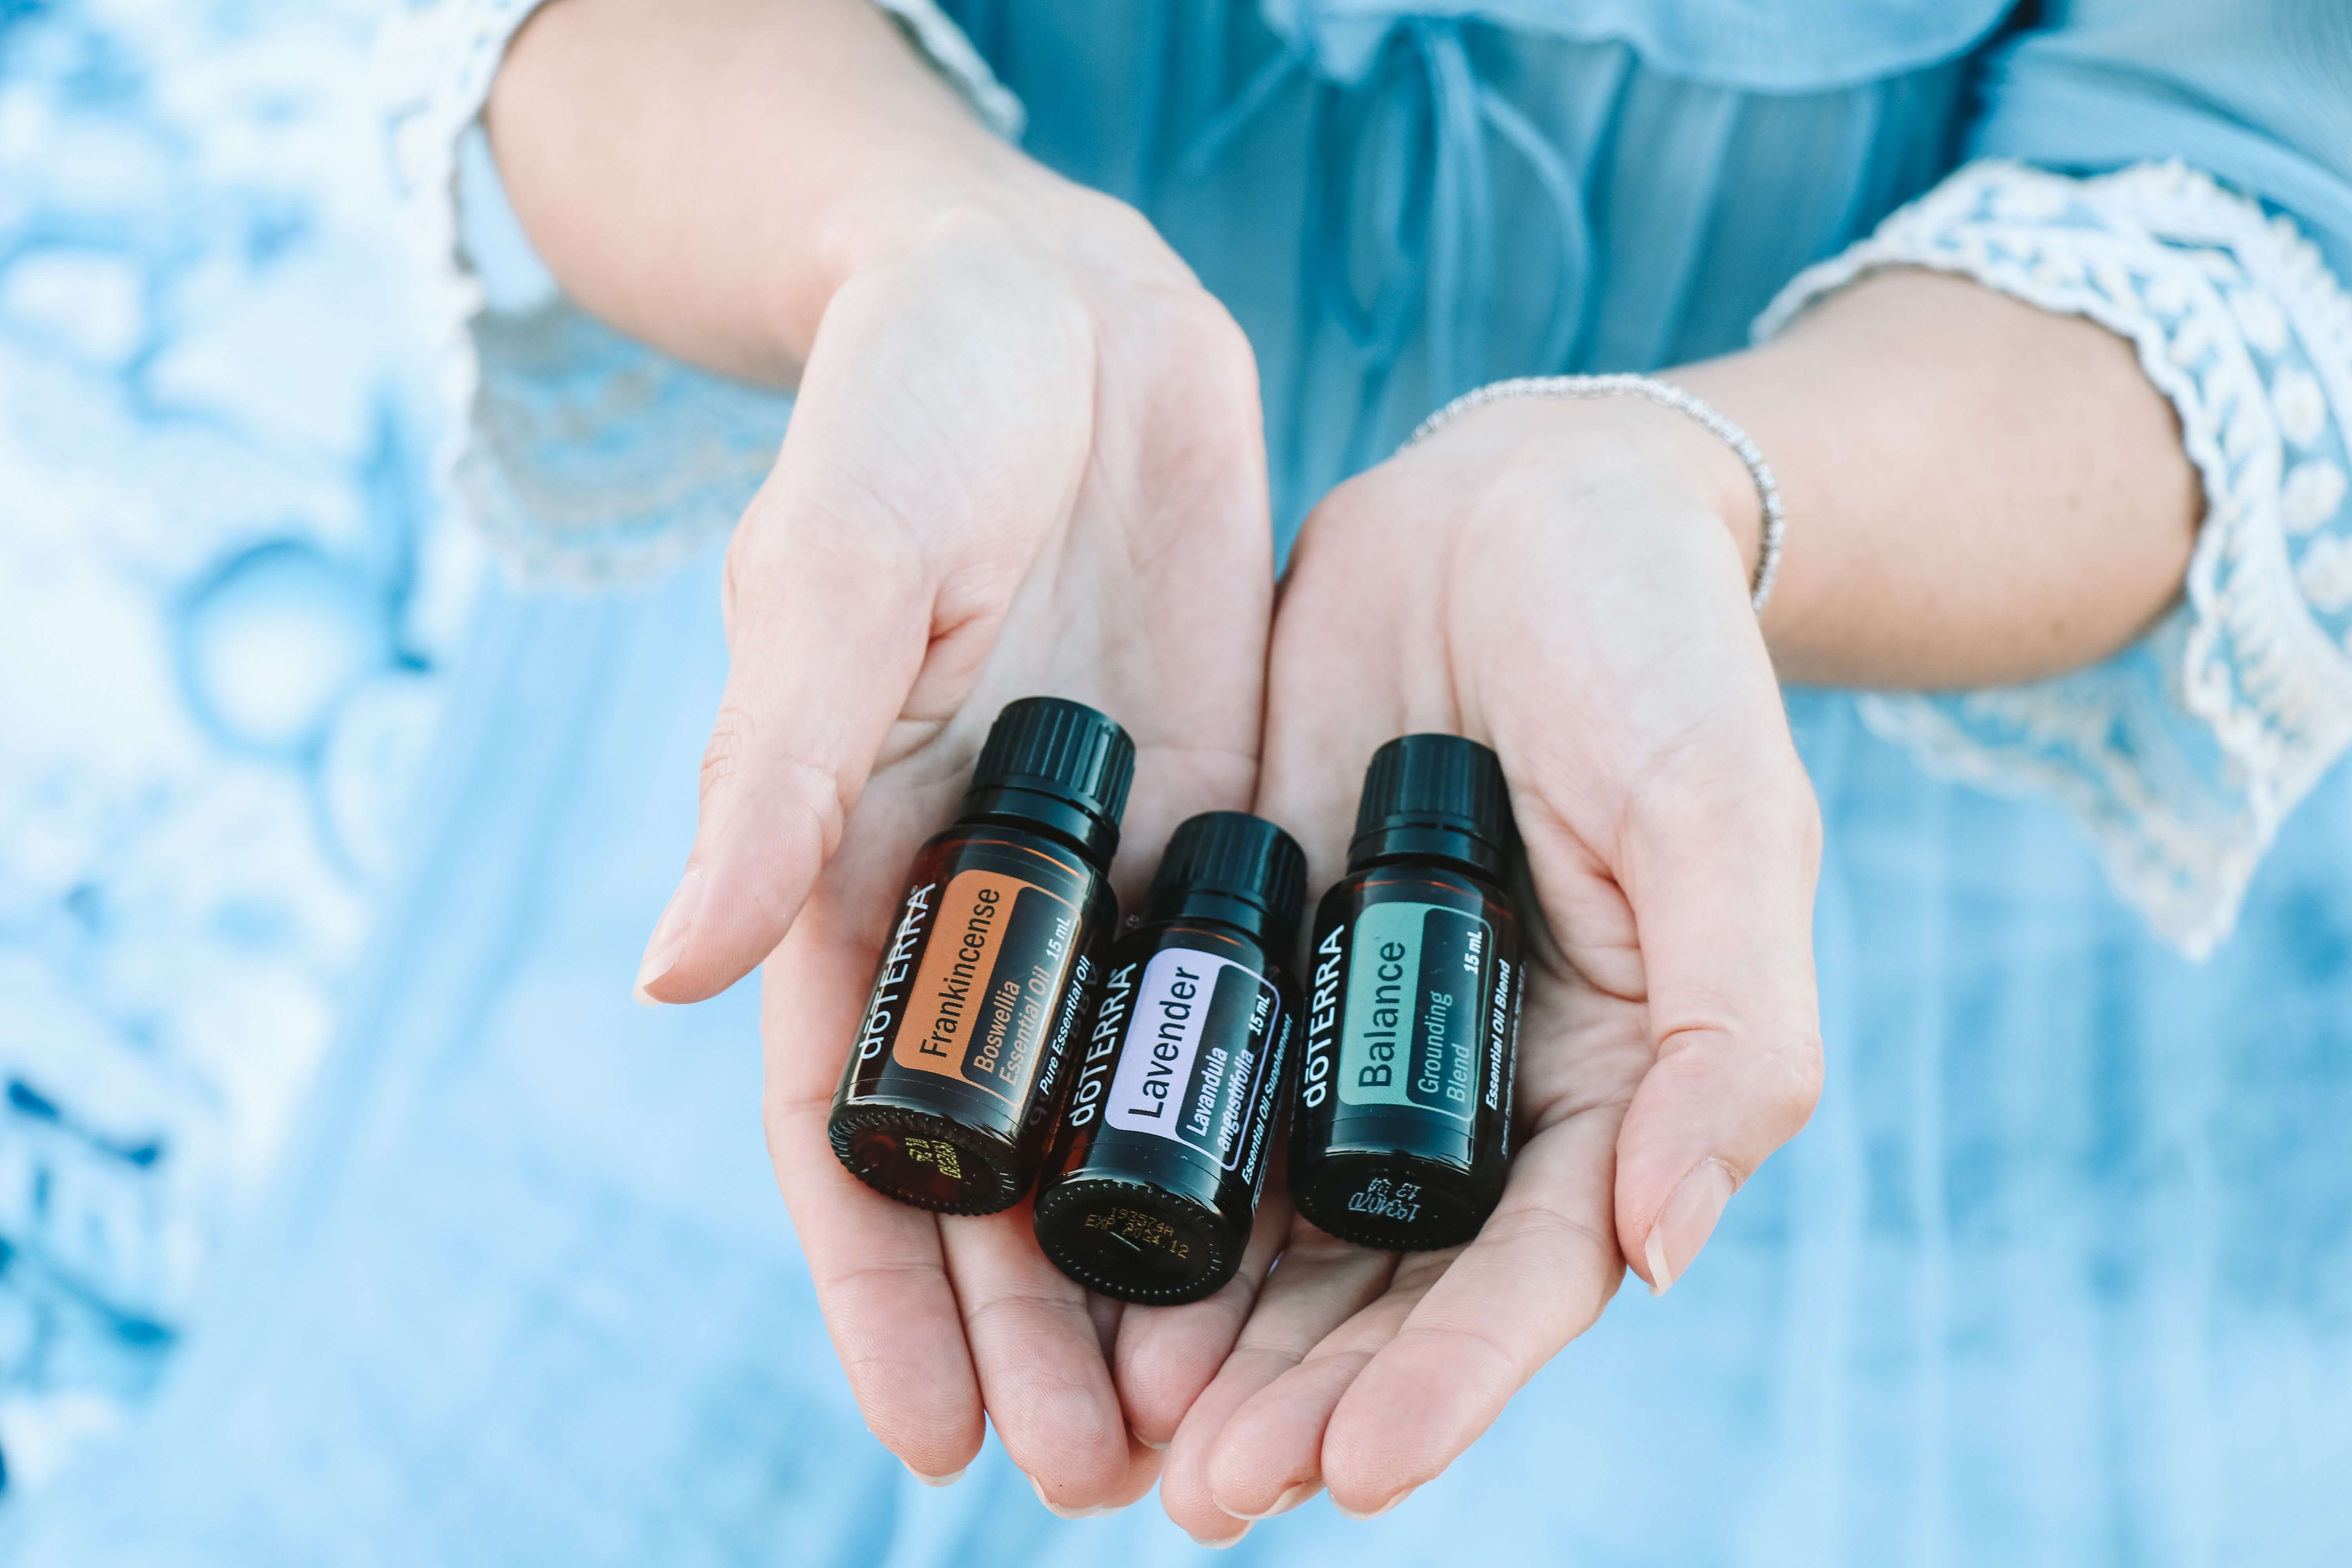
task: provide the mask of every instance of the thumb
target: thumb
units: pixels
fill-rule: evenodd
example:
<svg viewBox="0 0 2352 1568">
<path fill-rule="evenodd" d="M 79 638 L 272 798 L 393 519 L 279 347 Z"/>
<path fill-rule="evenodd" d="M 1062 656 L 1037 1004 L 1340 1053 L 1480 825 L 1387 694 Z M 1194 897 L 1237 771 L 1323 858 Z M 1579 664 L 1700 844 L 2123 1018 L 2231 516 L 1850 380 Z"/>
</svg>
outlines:
<svg viewBox="0 0 2352 1568">
<path fill-rule="evenodd" d="M 1651 792 L 1629 820 L 1622 873 L 1641 942 L 1654 1060 L 1631 1100 L 1618 1142 L 1614 1220 L 1627 1262 L 1661 1294 L 1688 1269 L 1734 1194 L 1769 1155 L 1805 1125 L 1820 1095 L 1822 1069 L 1811 930 L 1820 833 L 1817 807 L 1784 728 L 1780 730 L 1770 766 L 1722 771 L 1730 787 Z"/>
<path fill-rule="evenodd" d="M 1062 514 L 1086 458 L 1090 422 L 1066 415 L 1093 367 L 1091 340 L 1072 329 L 1061 293 L 1038 283 L 1002 248 L 973 241 L 949 256 L 845 282 L 825 310 L 776 467 L 740 527 L 727 563 L 730 673 L 704 766 L 698 836 L 677 891 L 650 940 L 637 985 L 644 999 L 685 1003 L 716 994 L 751 970 L 782 940 L 828 858 L 927 661 L 953 672 L 942 686 L 968 685 L 1005 606 L 1047 521 Z M 933 656 L 934 611 L 942 581 L 969 565 L 976 552 L 992 562 L 986 586 Z"/>
<path fill-rule="evenodd" d="M 924 662 L 929 623 L 929 584 L 921 552 L 899 523 L 866 497 L 817 493 L 836 487 L 796 478 L 788 437 L 786 456 L 751 506 L 730 550 L 726 572 L 731 668 L 701 770 L 698 831 L 679 884 L 650 938 L 636 982 L 640 1000 L 685 1003 L 716 994 L 750 972 L 781 942 L 843 834 L 846 819 Z"/>
</svg>

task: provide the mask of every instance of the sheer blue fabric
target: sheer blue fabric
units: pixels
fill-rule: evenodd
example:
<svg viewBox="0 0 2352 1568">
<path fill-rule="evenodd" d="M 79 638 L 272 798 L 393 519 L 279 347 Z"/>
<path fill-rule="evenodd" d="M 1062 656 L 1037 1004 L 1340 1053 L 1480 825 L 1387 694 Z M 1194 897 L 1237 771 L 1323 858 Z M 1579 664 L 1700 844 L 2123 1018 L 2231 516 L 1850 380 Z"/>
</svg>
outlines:
<svg viewBox="0 0 2352 1568">
<path fill-rule="evenodd" d="M 1837 693 L 1794 693 L 1791 715 L 1829 824 L 1818 931 L 1830 1083 L 1815 1124 L 1757 1174 L 1692 1274 L 1661 1301 L 1631 1296 L 1545 1371 L 1462 1462 L 1376 1526 L 1348 1525 L 1319 1501 L 1255 1529 L 1230 1560 L 1458 1561 L 1465 1551 L 1583 1563 L 2315 1563 L 2352 1558 L 2352 791 L 2339 771 L 2318 784 L 2253 878 L 2237 935 L 2200 966 L 2167 951 L 2109 891 L 2089 847 L 2055 805 L 1999 799 L 1924 774 Z M 221 1283 L 153 1419 L 13 1523 L 0 1551 L 23 1564 L 1168 1563 L 1195 1553 L 1150 1505 L 1082 1524 L 1052 1520 L 996 1447 L 951 1491 L 922 1489 L 864 1435 L 829 1352 L 760 1150 L 751 996 L 653 1015 L 628 1003 L 624 983 L 692 833 L 694 765 L 724 672 L 709 552 L 676 575 L 598 599 L 497 593 L 475 629 L 431 779 L 425 831 L 268 1213 Z M 1981 149 L 2084 174 L 2176 154 L 2296 216 L 2340 273 L 2352 248 L 2346 15 L 2322 0 L 2241 5 L 2049 5 L 2035 33 L 1984 6 L 1731 5 L 1433 8 L 973 4 L 949 7 L 1027 112 L 1033 151 L 1143 205 L 1234 310 L 1263 355 L 1283 525 L 1454 390 L 1502 374 L 1645 366 L 1732 347 L 1779 289 Z"/>
<path fill-rule="evenodd" d="M 1657 1301 L 1634 1289 L 1542 1373 L 1453 1471 L 1371 1527 L 1342 1521 L 1321 1500 L 1257 1528 L 1227 1561 L 1454 1562 L 1461 1548 L 1583 1564 L 2321 1563 L 2352 1550 L 2342 1477 L 2352 1465 L 2352 1171 L 2340 1152 L 2352 1110 L 2352 920 L 2342 875 L 2352 798 L 2338 778 L 2305 805 L 2258 879 L 2241 935 L 2201 968 L 2166 951 L 2115 900 L 2062 815 L 1934 781 L 1826 693 L 1795 700 L 1796 729 L 1831 825 L 1818 922 L 1830 1083 L 1813 1126 L 1759 1172 L 1692 1274 Z M 390 911 L 272 1206 L 201 1310 L 176 1381 L 148 1425 L 27 1510 L 0 1560 L 39 1567 L 437 1563 L 1151 1564 L 1194 1558 L 1150 1501 L 1105 1521 L 1055 1521 L 993 1444 L 957 1488 L 926 1489 L 867 1437 L 841 1382 L 763 1160 L 751 987 L 687 1012 L 646 1012 L 624 982 L 692 834 L 694 766 L 724 672 L 709 559 L 651 592 L 600 599 L 496 595 L 473 637 L 428 784 L 423 851 Z"/>
<path fill-rule="evenodd" d="M 1627 42 L 1506 32 L 1476 19 L 1298 11 L 1276 33 L 1229 12 L 1159 8 L 1155 33 L 1097 14 L 1087 43 L 1114 63 L 1097 80 L 1044 90 L 1071 30 L 1066 15 L 976 5 L 966 19 L 1002 78 L 1030 110 L 1026 146 L 1087 181 L 1126 196 L 1149 213 L 1249 331 L 1262 356 L 1278 535 L 1286 542 L 1309 505 L 1339 479 L 1384 457 L 1427 411 L 1475 384 L 1510 374 L 1646 368 L 1735 348 L 1781 281 L 1840 248 L 1948 169 L 1967 75 L 1961 58 L 1920 48 L 1897 70 L 1863 83 L 1764 94 L 1654 69 Z"/>
</svg>

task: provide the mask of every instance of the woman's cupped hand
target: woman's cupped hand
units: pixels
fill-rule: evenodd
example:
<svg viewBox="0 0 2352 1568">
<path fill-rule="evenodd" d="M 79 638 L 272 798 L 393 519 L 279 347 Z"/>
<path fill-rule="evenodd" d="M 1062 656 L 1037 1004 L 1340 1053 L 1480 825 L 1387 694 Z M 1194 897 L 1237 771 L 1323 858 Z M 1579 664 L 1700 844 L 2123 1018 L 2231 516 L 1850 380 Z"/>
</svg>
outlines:
<svg viewBox="0 0 2352 1568">
<path fill-rule="evenodd" d="M 1258 812 L 1290 826 L 1309 848 L 1315 887 L 1339 875 L 1366 760 L 1388 738 L 1418 730 L 1458 732 L 1493 746 L 1506 769 L 1533 891 L 1529 980 L 1518 1052 L 1514 1161 L 1500 1206 L 1472 1244 L 1446 1251 L 1389 1256 L 1336 1242 L 1268 1194 L 1256 1250 L 1234 1290 L 1250 1302 L 1230 1356 L 1181 1414 L 1160 1488 L 1168 1512 L 1199 1540 L 1223 1541 L 1328 1488 L 1335 1505 L 1360 1516 L 1390 1508 L 1462 1454 L 1539 1367 L 1597 1319 L 1630 1266 L 1661 1291 L 1688 1269 L 1741 1184 L 1809 1118 L 1822 1072 L 1810 937 L 1819 820 L 1748 595 L 1748 554 L 1727 521 L 1756 502 L 1746 472 L 1713 436 L 1675 411 L 1623 400 L 1493 404 L 1334 491 L 1309 519 L 1284 582 L 1273 639 Z"/>
<path fill-rule="evenodd" d="M 938 1218 L 866 1189 L 834 1159 L 824 1124 L 910 858 L 950 817 L 992 719 L 1007 701 L 1039 692 L 1081 700 L 1119 719 L 1139 757 L 1117 881 L 1130 897 L 1175 823 L 1201 809 L 1247 806 L 1255 782 L 1273 575 L 1255 361 L 1238 328 L 1132 210 L 1036 172 L 1008 190 L 966 191 L 847 276 L 823 310 L 779 460 L 734 534 L 723 583 L 731 669 L 703 766 L 698 832 L 679 886 L 647 945 L 639 994 L 667 1003 L 709 997 L 765 963 L 766 1127 L 774 1165 L 842 1363 L 872 1430 L 919 1476 L 951 1479 L 980 1449 L 986 1418 L 1051 1507 L 1071 1513 L 1133 1500 L 1152 1486 L 1160 1454 L 1131 1435 L 1109 1367 L 1121 1313 L 1057 1274 L 1035 1246 L 1027 1205 L 987 1217 Z M 1210 1306 L 1162 1343 L 1213 1372 L 1234 1324 Z"/>
</svg>

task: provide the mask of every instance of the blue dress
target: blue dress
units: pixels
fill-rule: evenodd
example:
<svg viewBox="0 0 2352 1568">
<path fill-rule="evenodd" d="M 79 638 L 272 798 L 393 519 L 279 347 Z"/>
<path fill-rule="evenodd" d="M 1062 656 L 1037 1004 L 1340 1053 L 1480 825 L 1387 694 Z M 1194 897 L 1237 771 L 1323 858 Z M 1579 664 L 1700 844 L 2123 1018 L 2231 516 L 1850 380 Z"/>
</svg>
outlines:
<svg viewBox="0 0 2352 1568">
<path fill-rule="evenodd" d="M 1236 1559 L 1458 1562 L 1466 1551 L 1581 1563 L 2322 1563 L 2352 1559 L 2352 781 L 2327 770 L 2352 734 L 2352 519 L 2343 482 L 2352 399 L 2352 21 L 2334 0 L 2198 4 L 1744 4 L 1429 5 L 890 5 L 982 111 L 1045 160 L 1143 206 L 1249 330 L 1263 360 L 1280 529 L 1455 391 L 1507 374 L 1650 367 L 1727 350 L 1872 266 L 1936 266 L 2117 330 L 2174 403 L 2212 508 L 2183 604 L 2147 641 L 2103 667 L 2032 688 L 1914 699 L 1795 691 L 1791 717 L 1828 823 L 1817 931 L 1829 1084 L 1814 1123 L 1753 1178 L 1691 1277 L 1661 1300 L 1630 1295 L 1542 1373 L 1461 1462 L 1376 1525 L 1348 1524 L 1321 1500 L 1252 1531 Z M 713 536 L 746 496 L 788 405 L 652 357 L 551 296 L 499 208 L 472 119 L 519 4 L 422 8 L 403 49 L 440 65 L 403 110 L 404 157 L 429 210 L 457 177 L 467 204 L 420 220 L 472 267 L 447 277 L 452 356 L 475 416 L 457 464 L 479 519 L 524 581 L 492 592 L 473 629 L 426 782 L 418 837 L 266 1210 L 227 1262 L 151 1416 L 8 1524 L 0 1556 L 25 1563 L 1159 1563 L 1196 1552 L 1150 1504 L 1084 1523 L 1050 1517 L 995 1446 L 952 1490 L 921 1489 L 865 1432 L 833 1360 L 761 1150 L 753 996 L 648 1013 L 625 980 L 693 833 L 695 766 L 724 675 Z"/>
</svg>

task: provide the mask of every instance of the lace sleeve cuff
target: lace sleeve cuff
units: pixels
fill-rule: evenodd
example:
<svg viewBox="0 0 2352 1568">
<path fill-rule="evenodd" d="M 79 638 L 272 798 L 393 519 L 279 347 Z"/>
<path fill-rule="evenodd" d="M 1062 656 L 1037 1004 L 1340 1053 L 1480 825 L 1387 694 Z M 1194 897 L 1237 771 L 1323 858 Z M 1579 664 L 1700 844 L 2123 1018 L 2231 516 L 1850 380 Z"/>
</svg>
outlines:
<svg viewBox="0 0 2352 1568">
<path fill-rule="evenodd" d="M 2352 429 L 2352 300 L 2289 221 L 2178 164 L 2143 165 L 2097 178 L 2071 179 L 2002 162 L 1969 164 L 1844 254 L 1801 274 L 1756 323 L 1759 342 L 1836 289 L 1880 268 L 1921 267 L 1959 274 L 2050 310 L 2086 316 L 2135 343 L 2146 374 L 2177 407 L 2186 449 L 2202 477 L 2208 508 L 2180 604 L 2140 643 L 2100 665 L 2042 682 L 1960 694 L 1865 696 L 1866 720 L 1945 772 L 2010 793 L 2044 792 L 2062 799 L 2085 826 L 2119 890 L 2168 942 L 2200 957 L 2228 933 L 2250 879 L 2284 818 L 2352 740 L 2352 507 L 2347 507 L 2347 429 Z"/>
<path fill-rule="evenodd" d="M 595 586 L 646 579 L 731 526 L 770 468 L 791 406 L 789 397 L 710 375 L 605 328 L 553 290 L 508 208 L 478 122 L 509 40 L 543 0 L 411 0 L 393 12 L 380 45 L 395 169 L 412 237 L 424 252 L 429 318 L 436 322 L 444 406 L 462 413 L 443 441 L 439 468 L 512 574 L 525 583 Z M 1023 109 L 933 0 L 875 0 L 996 133 L 1018 136 Z M 495 288 L 500 269 L 521 285 Z"/>
</svg>

